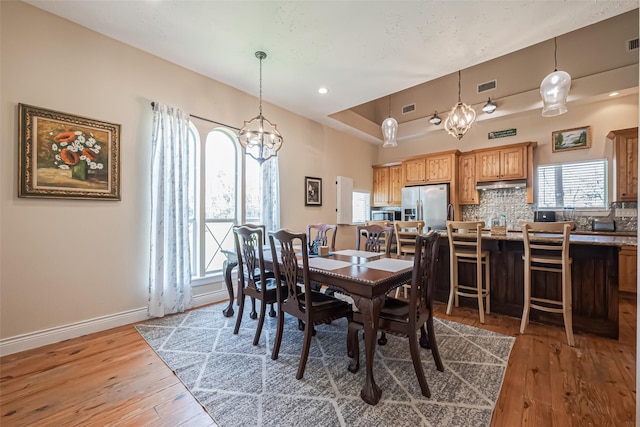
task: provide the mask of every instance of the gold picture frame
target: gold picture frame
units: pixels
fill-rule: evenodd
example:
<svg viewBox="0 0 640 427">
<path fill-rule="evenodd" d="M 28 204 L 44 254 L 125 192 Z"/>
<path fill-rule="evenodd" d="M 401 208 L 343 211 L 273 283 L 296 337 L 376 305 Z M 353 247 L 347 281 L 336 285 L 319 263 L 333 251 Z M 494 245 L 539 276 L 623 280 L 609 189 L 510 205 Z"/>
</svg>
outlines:
<svg viewBox="0 0 640 427">
<path fill-rule="evenodd" d="M 556 131 L 552 132 L 552 152 L 561 152 L 582 149 L 589 149 L 591 146 L 591 126 L 583 126 L 580 127 Z"/>
<path fill-rule="evenodd" d="M 120 177 L 120 125 L 19 103 L 19 184 L 18 197 L 55 198 L 110 200 L 121 200 Z"/>
</svg>

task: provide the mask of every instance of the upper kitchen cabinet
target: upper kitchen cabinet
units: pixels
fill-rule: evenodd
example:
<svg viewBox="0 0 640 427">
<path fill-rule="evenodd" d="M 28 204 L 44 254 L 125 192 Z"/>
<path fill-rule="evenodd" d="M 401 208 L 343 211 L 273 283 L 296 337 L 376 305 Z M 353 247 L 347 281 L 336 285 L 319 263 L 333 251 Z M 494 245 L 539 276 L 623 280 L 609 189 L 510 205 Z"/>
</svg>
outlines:
<svg viewBox="0 0 640 427">
<path fill-rule="evenodd" d="M 476 158 L 477 168 L 477 182 L 504 180 L 527 179 L 527 151 L 525 146 L 511 146 L 508 148 L 503 148 L 477 152 Z"/>
<path fill-rule="evenodd" d="M 637 162 L 638 156 L 638 127 L 612 131 L 606 137 L 613 141 L 613 164 L 615 176 L 615 191 L 616 197 L 615 201 L 638 201 L 638 166 Z"/>
<path fill-rule="evenodd" d="M 460 175 L 459 186 L 459 204 L 479 204 L 479 199 L 478 192 L 476 188 L 476 165 L 475 167 L 476 156 L 473 152 L 469 154 L 462 154 L 459 159 L 459 171 Z"/>
<path fill-rule="evenodd" d="M 451 182 L 455 176 L 458 151 L 453 149 L 453 151 L 443 152 L 408 159 L 402 162 L 404 177 L 404 186 L 429 184 L 446 183 Z"/>
<path fill-rule="evenodd" d="M 401 164 L 386 166 L 373 166 L 373 179 L 372 206 L 401 206 L 402 172 L 402 166 Z"/>
</svg>

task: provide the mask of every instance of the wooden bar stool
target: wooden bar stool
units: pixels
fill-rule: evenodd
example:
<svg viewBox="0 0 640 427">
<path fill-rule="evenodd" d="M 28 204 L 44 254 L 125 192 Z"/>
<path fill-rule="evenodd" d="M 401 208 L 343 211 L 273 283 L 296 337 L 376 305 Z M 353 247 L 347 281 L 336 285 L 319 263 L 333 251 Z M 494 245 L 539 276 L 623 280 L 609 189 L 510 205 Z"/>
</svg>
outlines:
<svg viewBox="0 0 640 427">
<path fill-rule="evenodd" d="M 415 246 L 416 236 L 422 234 L 425 223 L 424 221 L 396 221 L 394 224 L 394 230 L 397 244 L 396 247 L 397 256 L 408 255 L 415 255 Z M 395 298 L 398 298 L 401 287 L 403 290 L 403 295 L 405 299 L 408 299 L 408 291 L 411 287 L 411 285 L 401 285 L 403 286 L 396 289 Z"/>
<path fill-rule="evenodd" d="M 523 335 L 529 320 L 530 308 L 553 313 L 562 313 L 568 342 L 571 347 L 575 345 L 572 327 L 572 312 L 571 269 L 572 260 L 569 256 L 569 244 L 570 232 L 573 227 L 573 222 L 534 222 L 522 224 L 524 247 L 524 306 L 520 330 Z M 531 284 L 533 271 L 560 273 L 561 277 L 561 300 L 555 300 L 543 298 L 533 297 Z"/>
<path fill-rule="evenodd" d="M 482 229 L 486 223 L 480 221 L 446 221 L 450 253 L 450 292 L 446 314 L 450 316 L 453 303 L 459 307 L 459 296 L 477 298 L 480 320 L 481 324 L 485 323 L 484 315 L 485 311 L 484 299 L 486 298 L 486 314 L 490 313 L 490 252 L 482 249 Z M 476 263 L 476 286 L 459 284 L 458 267 L 459 262 Z M 483 281 L 483 265 L 485 266 L 484 285 Z"/>
</svg>

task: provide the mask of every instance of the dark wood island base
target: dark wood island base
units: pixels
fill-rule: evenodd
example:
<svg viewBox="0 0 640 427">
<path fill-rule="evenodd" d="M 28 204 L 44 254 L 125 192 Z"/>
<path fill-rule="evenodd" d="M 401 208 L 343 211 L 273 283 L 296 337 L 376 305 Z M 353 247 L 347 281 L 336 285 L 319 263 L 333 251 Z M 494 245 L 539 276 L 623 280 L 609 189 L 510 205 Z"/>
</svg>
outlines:
<svg viewBox="0 0 640 427">
<path fill-rule="evenodd" d="M 573 259 L 572 270 L 572 293 L 573 329 L 577 332 L 583 332 L 615 339 L 619 337 L 618 324 L 618 253 L 622 245 L 629 244 L 637 245 L 636 238 L 608 236 L 593 236 L 571 235 L 570 255 Z M 491 312 L 521 318 L 523 309 L 524 295 L 524 264 L 522 258 L 524 250 L 521 233 L 510 233 L 500 236 L 487 234 L 483 235 L 483 249 L 491 251 L 491 284 L 490 288 Z M 535 296 L 553 299 L 561 299 L 560 275 L 556 273 L 541 272 L 535 271 L 532 281 L 532 288 Z M 447 303 L 449 295 L 449 250 L 447 238 L 441 240 L 435 300 Z M 564 327 L 562 315 L 532 310 L 530 316 L 532 321 Z M 460 282 L 475 287 L 475 264 L 460 263 L 459 270 Z M 477 300 L 470 298 L 460 298 L 460 305 L 477 308 Z"/>
</svg>

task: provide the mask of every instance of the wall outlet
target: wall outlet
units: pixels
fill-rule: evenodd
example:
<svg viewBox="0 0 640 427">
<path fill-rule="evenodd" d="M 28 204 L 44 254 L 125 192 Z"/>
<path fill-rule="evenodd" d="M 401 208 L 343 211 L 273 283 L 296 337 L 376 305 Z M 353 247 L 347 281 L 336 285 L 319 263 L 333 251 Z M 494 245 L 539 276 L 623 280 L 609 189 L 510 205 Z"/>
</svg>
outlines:
<svg viewBox="0 0 640 427">
<path fill-rule="evenodd" d="M 636 217 L 638 216 L 637 209 L 629 208 L 617 208 L 619 209 L 615 209 L 615 216 L 618 217 Z"/>
</svg>

